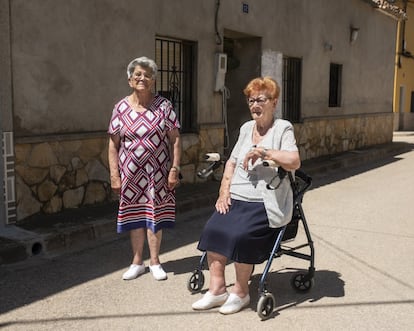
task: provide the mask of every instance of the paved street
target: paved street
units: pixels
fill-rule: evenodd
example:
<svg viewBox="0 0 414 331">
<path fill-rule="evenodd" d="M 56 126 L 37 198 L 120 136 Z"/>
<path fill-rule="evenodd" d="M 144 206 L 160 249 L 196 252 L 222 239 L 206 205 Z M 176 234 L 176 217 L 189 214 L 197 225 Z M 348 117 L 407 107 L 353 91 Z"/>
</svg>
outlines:
<svg viewBox="0 0 414 331">
<path fill-rule="evenodd" d="M 414 323 L 414 233 L 413 211 L 414 181 L 411 176 L 414 165 L 414 150 L 361 167 L 342 169 L 314 176 L 314 186 L 305 196 L 303 206 L 315 244 L 316 256 L 315 287 L 307 294 L 297 294 L 289 285 L 290 277 L 297 271 L 308 266 L 306 261 L 286 256 L 275 260 L 268 277 L 270 290 L 276 298 L 276 307 L 273 317 L 266 321 L 261 321 L 256 312 L 258 282 L 263 265 L 256 266 L 250 292 L 252 299 L 250 307 L 237 314 L 226 316 L 220 315 L 216 309 L 205 312 L 191 311 L 191 303 L 199 298 L 200 294 L 191 295 L 187 288 L 187 280 L 201 257 L 195 246 L 203 224 L 211 212 L 211 207 L 180 214 L 175 230 L 165 231 L 161 258 L 169 277 L 168 281 L 156 282 L 148 272 L 134 281 L 122 281 L 121 276 L 130 262 L 130 249 L 128 240 L 122 238 L 116 241 L 105 242 L 83 251 L 53 258 L 36 259 L 17 264 L 0 266 L 0 329 L 5 330 L 267 330 L 411 330 Z M 234 270 L 231 264 L 227 270 L 229 288 L 234 281 Z M 414 144 L 414 136 L 405 135 L 395 138 Z M 303 243 L 303 232 L 301 228 L 293 244 Z M 205 273 L 207 285 L 209 273 Z"/>
</svg>

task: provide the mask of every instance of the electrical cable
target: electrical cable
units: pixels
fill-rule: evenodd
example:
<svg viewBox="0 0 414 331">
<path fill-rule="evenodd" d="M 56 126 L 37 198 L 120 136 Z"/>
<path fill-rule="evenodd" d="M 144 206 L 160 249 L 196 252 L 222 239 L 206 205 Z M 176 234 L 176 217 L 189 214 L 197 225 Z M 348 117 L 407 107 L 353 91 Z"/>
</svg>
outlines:
<svg viewBox="0 0 414 331">
<path fill-rule="evenodd" d="M 222 38 L 218 30 L 218 16 L 220 4 L 220 0 L 218 0 L 216 1 L 215 16 L 215 27 L 216 39 L 216 43 L 217 45 L 221 45 L 222 43 Z"/>
</svg>

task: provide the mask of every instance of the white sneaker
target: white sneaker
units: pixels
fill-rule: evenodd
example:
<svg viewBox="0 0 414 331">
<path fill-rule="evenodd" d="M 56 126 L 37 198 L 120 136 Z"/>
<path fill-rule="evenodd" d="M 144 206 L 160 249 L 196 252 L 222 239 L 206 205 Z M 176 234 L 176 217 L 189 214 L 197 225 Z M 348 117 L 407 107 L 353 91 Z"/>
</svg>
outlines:
<svg viewBox="0 0 414 331">
<path fill-rule="evenodd" d="M 220 295 L 215 295 L 211 294 L 208 290 L 202 298 L 192 304 L 192 308 L 195 310 L 205 310 L 220 306 L 226 301 L 228 297 L 228 293 L 226 292 Z"/>
<path fill-rule="evenodd" d="M 223 314 L 231 314 L 236 313 L 243 309 L 244 308 L 249 305 L 250 301 L 250 297 L 248 293 L 244 298 L 237 297 L 239 296 L 235 295 L 237 294 L 231 293 L 228 298 L 226 302 L 220 307 L 219 312 Z"/>
<path fill-rule="evenodd" d="M 167 279 L 167 275 L 160 264 L 156 265 L 149 266 L 150 271 L 152 274 L 155 280 L 163 280 Z"/>
<path fill-rule="evenodd" d="M 145 265 L 143 264 L 139 265 L 135 264 L 131 264 L 128 270 L 122 275 L 123 280 L 131 280 L 136 278 L 140 275 L 144 273 L 145 273 Z"/>
</svg>

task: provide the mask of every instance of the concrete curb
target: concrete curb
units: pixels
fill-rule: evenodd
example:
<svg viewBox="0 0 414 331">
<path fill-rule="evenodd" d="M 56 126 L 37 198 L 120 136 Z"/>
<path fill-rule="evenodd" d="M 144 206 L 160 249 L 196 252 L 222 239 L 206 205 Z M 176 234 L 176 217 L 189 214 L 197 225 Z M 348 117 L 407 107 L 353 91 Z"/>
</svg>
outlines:
<svg viewBox="0 0 414 331">
<path fill-rule="evenodd" d="M 116 217 L 116 207 L 114 207 L 111 213 L 100 213 L 95 217 L 80 215 L 84 212 L 89 208 L 79 210 L 73 214 L 73 219 L 66 217 L 60 220 L 56 214 L 56 222 L 53 221 L 53 215 L 49 215 L 39 218 L 32 223 L 16 225 L 10 225 L 1 230 L 0 241 L 0 265 L 20 262 L 31 258 L 52 257 L 65 253 L 71 252 L 89 247 L 93 245 L 98 241 L 116 240 L 125 237 L 127 234 L 117 234 L 115 221 Z M 212 182 L 208 185 L 203 183 L 192 185 L 185 185 L 177 191 L 177 215 L 200 208 L 213 205 L 217 196 L 219 182 Z M 39 224 L 45 219 L 49 219 L 45 222 L 50 225 Z M 40 225 L 36 228 L 36 223 Z"/>
</svg>

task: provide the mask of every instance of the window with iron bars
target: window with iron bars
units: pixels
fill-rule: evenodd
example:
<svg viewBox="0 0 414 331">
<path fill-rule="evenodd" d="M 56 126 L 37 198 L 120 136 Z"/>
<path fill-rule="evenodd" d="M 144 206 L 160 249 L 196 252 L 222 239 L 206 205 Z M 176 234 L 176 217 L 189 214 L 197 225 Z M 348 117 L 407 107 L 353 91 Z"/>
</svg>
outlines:
<svg viewBox="0 0 414 331">
<path fill-rule="evenodd" d="M 301 91 L 302 69 L 302 60 L 299 58 L 287 57 L 283 57 L 283 83 L 282 90 L 283 96 L 282 111 L 282 115 L 284 119 L 288 120 L 293 123 L 298 123 L 301 119 Z"/>
<path fill-rule="evenodd" d="M 196 90 L 195 86 L 196 68 L 196 43 L 194 42 L 159 37 L 156 38 L 155 51 L 156 62 L 158 66 L 158 70 L 156 82 L 156 92 L 169 99 L 172 103 L 181 125 L 181 133 L 196 132 Z"/>
<path fill-rule="evenodd" d="M 342 75 L 342 65 L 340 64 L 331 63 L 330 66 L 329 92 L 329 107 L 340 107 L 341 105 L 341 97 Z"/>
</svg>

